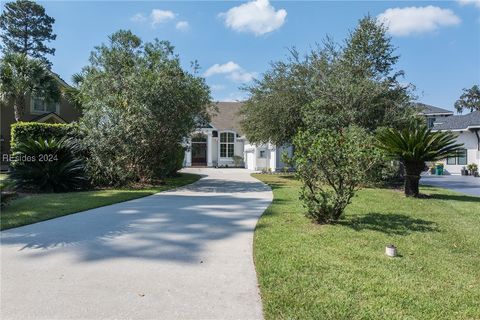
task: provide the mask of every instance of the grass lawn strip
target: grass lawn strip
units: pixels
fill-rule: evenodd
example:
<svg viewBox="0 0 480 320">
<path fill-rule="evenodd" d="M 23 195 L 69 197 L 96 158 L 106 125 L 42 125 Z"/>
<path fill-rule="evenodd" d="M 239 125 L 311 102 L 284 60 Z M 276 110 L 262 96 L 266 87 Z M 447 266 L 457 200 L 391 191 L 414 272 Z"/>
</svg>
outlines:
<svg viewBox="0 0 480 320">
<path fill-rule="evenodd" d="M 480 208 L 480 197 L 465 196 L 439 188 L 423 187 L 420 191 L 432 197 L 427 199 L 407 199 L 400 191 L 387 189 L 362 189 L 347 209 L 345 219 L 334 225 L 315 225 L 304 217 L 302 204 L 298 199 L 300 183 L 291 176 L 271 175 L 253 175 L 273 187 L 274 201 L 257 224 L 254 243 L 254 254 L 266 319 L 480 319 Z M 394 243 L 399 249 L 400 257 L 392 259 L 384 255 L 385 245 Z"/>
<path fill-rule="evenodd" d="M 193 174 L 182 173 L 179 177 L 167 178 L 164 185 L 157 186 L 140 189 L 111 189 L 77 192 L 24 195 L 14 200 L 1 210 L 0 220 L 1 230 L 4 230 L 55 218 L 82 211 L 151 195 L 160 192 L 190 184 L 198 180 L 201 176 Z"/>
</svg>

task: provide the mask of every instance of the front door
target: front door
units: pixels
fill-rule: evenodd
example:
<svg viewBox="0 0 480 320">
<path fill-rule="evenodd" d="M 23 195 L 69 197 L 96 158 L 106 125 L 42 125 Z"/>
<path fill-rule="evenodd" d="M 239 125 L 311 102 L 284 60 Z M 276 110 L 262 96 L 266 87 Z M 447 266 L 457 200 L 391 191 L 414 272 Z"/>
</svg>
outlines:
<svg viewBox="0 0 480 320">
<path fill-rule="evenodd" d="M 203 142 L 194 142 L 191 147 L 192 149 L 192 166 L 206 166 L 207 164 L 207 144 Z"/>
</svg>

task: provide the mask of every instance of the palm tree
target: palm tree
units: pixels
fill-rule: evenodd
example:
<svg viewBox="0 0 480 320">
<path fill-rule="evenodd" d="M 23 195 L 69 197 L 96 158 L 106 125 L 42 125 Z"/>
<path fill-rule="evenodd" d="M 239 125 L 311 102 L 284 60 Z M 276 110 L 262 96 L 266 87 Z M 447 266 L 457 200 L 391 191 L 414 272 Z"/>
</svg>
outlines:
<svg viewBox="0 0 480 320">
<path fill-rule="evenodd" d="M 30 95 L 43 98 L 47 101 L 57 101 L 60 97 L 60 91 L 57 80 L 55 78 L 43 62 L 37 59 L 32 59 L 21 53 L 6 53 L 0 62 L 0 102 L 4 105 L 13 105 L 15 112 L 15 121 L 20 121 L 24 112 L 24 103 L 27 96 Z"/>
<path fill-rule="evenodd" d="M 455 156 L 456 152 L 464 145 L 455 143 L 456 138 L 454 134 L 450 132 L 433 132 L 424 124 L 413 123 L 406 128 L 401 130 L 390 128 L 382 130 L 377 133 L 377 146 L 393 158 L 397 159 L 403 163 L 405 172 L 405 196 L 411 196 L 418 197 L 419 193 L 419 187 L 420 173 L 424 170 L 426 161 L 437 161 L 451 156 Z"/>
</svg>

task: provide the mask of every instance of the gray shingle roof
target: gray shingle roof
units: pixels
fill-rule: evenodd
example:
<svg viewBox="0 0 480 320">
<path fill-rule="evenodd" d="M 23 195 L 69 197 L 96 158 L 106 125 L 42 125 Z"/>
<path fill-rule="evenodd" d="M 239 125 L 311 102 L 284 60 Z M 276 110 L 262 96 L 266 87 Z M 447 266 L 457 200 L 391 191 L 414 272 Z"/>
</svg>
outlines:
<svg viewBox="0 0 480 320">
<path fill-rule="evenodd" d="M 240 124 L 241 117 L 239 114 L 240 109 L 243 103 L 239 102 L 218 102 L 217 104 L 218 112 L 212 116 L 211 124 L 219 130 L 232 130 L 236 131 L 240 135 L 242 135 L 242 132 Z"/>
<path fill-rule="evenodd" d="M 414 103 L 414 107 L 417 109 L 420 114 L 427 115 L 450 114 L 453 115 L 453 112 L 445 109 L 429 105 L 422 103 Z"/>
<path fill-rule="evenodd" d="M 433 129 L 436 130 L 458 130 L 467 129 L 470 127 L 476 127 L 480 128 L 480 111 L 475 111 L 465 115 L 457 115 L 443 118 L 439 119 L 437 123 L 435 123 Z"/>
</svg>

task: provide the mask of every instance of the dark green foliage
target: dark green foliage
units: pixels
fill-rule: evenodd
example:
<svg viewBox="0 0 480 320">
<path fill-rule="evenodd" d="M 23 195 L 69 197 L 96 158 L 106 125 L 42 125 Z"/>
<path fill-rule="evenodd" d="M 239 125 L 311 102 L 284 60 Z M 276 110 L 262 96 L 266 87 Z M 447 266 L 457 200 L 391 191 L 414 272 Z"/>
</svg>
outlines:
<svg viewBox="0 0 480 320">
<path fill-rule="evenodd" d="M 147 183 L 165 178 L 181 167 L 180 145 L 195 127 L 198 119 L 208 119 L 208 108 L 210 104 L 210 92 L 203 79 L 182 69 L 179 59 L 170 43 L 157 40 L 145 43 L 129 31 L 121 30 L 110 36 L 108 43 L 99 46 L 91 53 L 90 62 L 77 77 L 79 81 L 78 92 L 74 95 L 81 100 L 83 115 L 80 124 L 85 136 L 84 143 L 89 151 L 88 164 L 88 172 L 96 185 L 120 186 L 138 182 Z"/>
<path fill-rule="evenodd" d="M 403 127 L 412 113 L 409 107 L 411 98 L 411 87 L 400 83 L 399 79 L 404 72 L 394 69 L 399 57 L 395 53 L 395 48 L 387 35 L 385 27 L 374 18 L 367 16 L 359 21 L 358 26 L 349 35 L 343 44 L 338 44 L 328 37 L 318 46 L 309 52 L 302 59 L 295 49 L 291 50 L 291 56 L 285 61 L 274 62 L 262 78 L 246 89 L 251 95 L 242 108 L 244 118 L 242 125 L 249 141 L 256 144 L 269 142 L 278 145 L 292 142 L 296 133 L 302 130 L 317 131 L 325 128 L 338 129 L 352 125 L 363 127 L 369 131 L 373 131 L 380 126 Z"/>
<path fill-rule="evenodd" d="M 377 146 L 386 152 L 391 158 L 399 160 L 403 163 L 405 172 L 405 196 L 419 197 L 419 185 L 420 175 L 426 166 L 425 162 L 429 161 L 434 162 L 455 155 L 458 150 L 462 148 L 463 144 L 456 143 L 456 136 L 450 132 L 432 132 L 425 124 L 412 123 L 409 127 L 402 129 L 398 129 L 388 128 L 380 130 L 377 135 Z"/>
<path fill-rule="evenodd" d="M 330 223 L 336 221 L 340 218 L 360 184 L 367 180 L 367 172 L 375 165 L 376 152 L 373 146 L 373 138 L 363 129 L 353 126 L 335 132 L 326 128 L 315 133 L 309 131 L 301 132 L 297 135 L 294 141 L 296 147 L 295 158 L 297 174 L 302 182 L 300 198 L 307 210 L 306 216 L 318 223 Z"/>
<path fill-rule="evenodd" d="M 11 147 L 14 152 L 17 145 L 22 142 L 26 142 L 27 140 L 31 139 L 35 140 L 41 137 L 45 139 L 52 139 L 59 140 L 65 138 L 79 138 L 79 133 L 76 125 L 72 124 L 53 124 L 34 122 L 20 122 L 12 124 L 11 129 Z"/>
<path fill-rule="evenodd" d="M 243 118 L 241 124 L 248 137 L 250 142 L 260 144 L 269 142 L 279 145 L 291 142 L 296 133 L 303 125 L 303 121 L 301 111 L 301 107 L 311 101 L 312 97 L 310 82 L 315 68 L 308 59 L 303 60 L 299 58 L 299 54 L 293 48 L 291 55 L 286 62 L 280 61 L 271 63 L 271 69 L 265 72 L 261 80 L 255 80 L 253 84 L 245 89 L 250 93 L 250 97 L 243 105 L 241 111 Z"/>
<path fill-rule="evenodd" d="M 11 125 L 11 140 L 10 144 L 13 150 L 18 143 L 25 142 L 30 139 L 37 139 L 38 137 L 42 137 L 46 139 L 50 139 L 53 138 L 57 140 L 64 138 L 72 138 L 79 134 L 75 124 L 52 123 L 30 122 L 18 122 Z"/>
<path fill-rule="evenodd" d="M 44 7 L 32 1 L 24 0 L 18 0 L 14 2 L 5 3 L 3 12 L 0 16 L 0 28 L 2 32 L 0 36 L 3 42 L 2 47 L 4 53 L 9 52 L 22 53 L 34 58 L 38 58 L 48 63 L 45 55 L 49 54 L 54 55 L 56 49 L 48 47 L 45 43 L 55 40 L 56 36 L 53 32 L 52 25 L 56 20 L 46 14 Z"/>
<path fill-rule="evenodd" d="M 32 190 L 38 192 L 61 192 L 77 190 L 85 186 L 87 180 L 85 174 L 85 166 L 82 160 L 75 155 L 80 153 L 78 143 L 69 139 L 59 139 L 53 138 L 45 139 L 40 137 L 36 139 L 29 139 L 16 145 L 13 155 L 15 160 L 12 163 L 12 172 L 9 177 L 15 182 L 16 188 L 23 190 Z"/>
<path fill-rule="evenodd" d="M 29 96 L 33 96 L 55 102 L 59 100 L 61 92 L 57 80 L 47 68 L 45 64 L 37 59 L 30 59 L 26 54 L 20 53 L 6 53 L 0 61 L 0 103 L 7 107 L 14 107 L 15 121 L 21 121 L 24 113 L 24 107 L 26 103 L 25 99 Z"/>
<path fill-rule="evenodd" d="M 316 95 L 312 102 L 302 108 L 305 127 L 311 130 L 319 130 L 325 128 L 337 129 L 352 125 L 356 125 L 372 131 L 381 126 L 391 126 L 400 127 L 405 124 L 410 115 L 409 101 L 410 101 L 409 87 L 399 83 L 398 78 L 403 75 L 403 71 L 398 71 L 394 69 L 399 57 L 395 53 L 395 49 L 386 32 L 386 28 L 375 19 L 368 16 L 359 21 L 358 27 L 346 38 L 344 46 L 336 50 L 330 49 L 324 52 L 328 65 L 321 80 L 313 84 Z"/>
<path fill-rule="evenodd" d="M 155 174 L 160 177 L 165 174 L 170 177 L 175 176 L 177 173 L 183 166 L 185 152 L 185 148 L 182 145 L 178 144 L 175 146 L 171 146 L 173 147 L 167 151 L 165 160 L 161 162 L 165 167 L 161 169 Z"/>
<path fill-rule="evenodd" d="M 13 189 L 14 186 L 13 181 L 7 178 L 2 178 L 0 181 L 0 204 L 2 208 L 5 206 L 12 200 L 18 196 L 16 192 Z"/>
<path fill-rule="evenodd" d="M 478 85 L 474 85 L 469 89 L 463 89 L 463 92 L 459 99 L 455 102 L 455 107 L 457 111 L 457 112 L 461 113 L 465 110 L 469 111 L 470 112 L 476 111 L 480 111 L 480 89 Z"/>
</svg>

